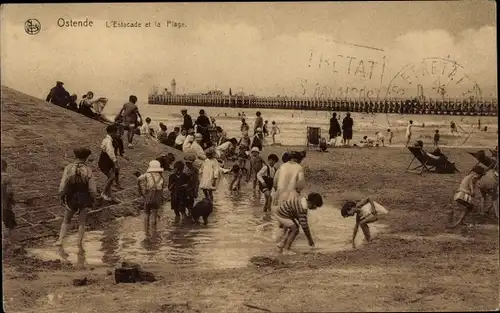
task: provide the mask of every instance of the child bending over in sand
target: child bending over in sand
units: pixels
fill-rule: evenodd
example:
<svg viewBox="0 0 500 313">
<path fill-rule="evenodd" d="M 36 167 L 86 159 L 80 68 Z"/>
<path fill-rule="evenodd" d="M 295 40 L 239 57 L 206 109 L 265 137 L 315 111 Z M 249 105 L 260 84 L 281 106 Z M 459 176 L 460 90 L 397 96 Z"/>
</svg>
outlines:
<svg viewBox="0 0 500 313">
<path fill-rule="evenodd" d="M 471 213 L 474 209 L 474 204 L 471 202 L 474 196 L 474 192 L 478 184 L 479 180 L 485 173 L 485 171 L 483 167 L 476 165 L 467 176 L 465 176 L 460 185 L 454 196 L 454 201 L 458 203 L 461 206 L 465 208 L 464 212 L 457 222 L 451 225 L 450 224 L 450 229 L 456 227 L 463 222 L 466 216 Z M 450 215 L 450 223 L 453 219 L 453 208 Z"/>
<path fill-rule="evenodd" d="M 341 214 L 343 218 L 356 215 L 356 223 L 354 227 L 352 241 L 352 247 L 356 249 L 355 240 L 359 227 L 361 227 L 367 242 L 371 240 L 370 230 L 368 224 L 377 221 L 379 214 L 387 214 L 388 212 L 385 208 L 368 197 L 360 201 L 353 201 L 349 200 L 344 203 L 341 209 Z"/>
<path fill-rule="evenodd" d="M 323 205 L 323 200 L 321 195 L 317 193 L 311 193 L 306 197 L 298 197 L 282 202 L 280 206 L 275 210 L 274 214 L 276 219 L 279 223 L 281 228 L 283 228 L 283 233 L 279 240 L 278 246 L 280 253 L 287 255 L 296 254 L 290 250 L 291 246 L 299 233 L 299 224 L 303 230 L 308 240 L 310 248 L 315 246 L 315 245 L 311 235 L 307 219 L 308 210 L 315 210 Z"/>
</svg>

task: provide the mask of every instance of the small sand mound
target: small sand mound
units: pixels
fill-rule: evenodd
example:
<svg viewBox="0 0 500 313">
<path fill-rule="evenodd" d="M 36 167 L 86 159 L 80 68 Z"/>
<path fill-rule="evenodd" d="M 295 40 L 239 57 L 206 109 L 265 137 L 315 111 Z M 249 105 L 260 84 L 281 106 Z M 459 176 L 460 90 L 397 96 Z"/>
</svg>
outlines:
<svg viewBox="0 0 500 313">
<path fill-rule="evenodd" d="M 255 256 L 250 259 L 250 262 L 255 265 L 260 267 L 269 266 L 280 266 L 285 264 L 284 262 L 278 259 L 273 257 L 261 256 Z"/>
</svg>

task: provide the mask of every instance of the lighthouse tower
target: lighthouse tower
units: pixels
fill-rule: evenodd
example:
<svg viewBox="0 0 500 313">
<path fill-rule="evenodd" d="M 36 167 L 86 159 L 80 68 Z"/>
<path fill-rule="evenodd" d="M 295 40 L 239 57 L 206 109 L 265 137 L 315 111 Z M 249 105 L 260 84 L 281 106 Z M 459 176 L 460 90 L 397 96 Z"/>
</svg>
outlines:
<svg viewBox="0 0 500 313">
<path fill-rule="evenodd" d="M 176 83 L 175 78 L 174 78 L 171 83 L 171 91 L 173 96 L 176 96 Z"/>
</svg>

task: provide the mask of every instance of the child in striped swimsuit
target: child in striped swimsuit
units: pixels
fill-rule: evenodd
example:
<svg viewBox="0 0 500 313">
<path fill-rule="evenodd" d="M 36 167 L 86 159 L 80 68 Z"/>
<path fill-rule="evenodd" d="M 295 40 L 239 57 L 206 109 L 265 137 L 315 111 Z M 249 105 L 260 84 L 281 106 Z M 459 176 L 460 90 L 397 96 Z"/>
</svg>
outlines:
<svg viewBox="0 0 500 313">
<path fill-rule="evenodd" d="M 275 217 L 279 223 L 280 227 L 284 229 L 279 241 L 278 246 L 280 253 L 287 255 L 296 254 L 289 249 L 299 233 L 299 224 L 303 230 L 309 242 L 309 247 L 314 247 L 314 242 L 311 235 L 307 219 L 308 210 L 313 210 L 322 206 L 323 204 L 322 196 L 317 193 L 311 193 L 306 197 L 297 197 L 283 202 L 274 212 Z"/>
</svg>

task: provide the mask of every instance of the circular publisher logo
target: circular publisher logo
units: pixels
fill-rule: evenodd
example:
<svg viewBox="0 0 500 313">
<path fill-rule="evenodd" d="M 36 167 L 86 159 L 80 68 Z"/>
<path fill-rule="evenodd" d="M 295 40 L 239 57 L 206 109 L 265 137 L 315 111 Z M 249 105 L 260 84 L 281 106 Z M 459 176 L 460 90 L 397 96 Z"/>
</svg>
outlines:
<svg viewBox="0 0 500 313">
<path fill-rule="evenodd" d="M 41 30 L 41 23 L 36 19 L 28 19 L 25 23 L 24 28 L 25 26 L 25 32 L 30 35 L 34 35 L 38 34 Z"/>
</svg>

